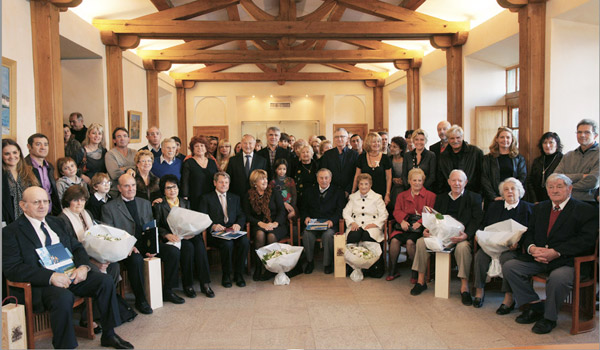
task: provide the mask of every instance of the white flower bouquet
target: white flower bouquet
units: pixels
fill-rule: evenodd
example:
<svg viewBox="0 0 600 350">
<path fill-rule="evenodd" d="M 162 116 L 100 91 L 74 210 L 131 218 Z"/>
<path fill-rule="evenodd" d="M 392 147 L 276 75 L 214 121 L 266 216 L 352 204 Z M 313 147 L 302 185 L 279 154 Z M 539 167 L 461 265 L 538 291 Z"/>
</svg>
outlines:
<svg viewBox="0 0 600 350">
<path fill-rule="evenodd" d="M 137 239 L 125 231 L 106 225 L 94 225 L 84 233 L 82 244 L 89 256 L 101 263 L 110 263 L 119 261 L 127 258 Z"/>
<path fill-rule="evenodd" d="M 423 239 L 428 249 L 435 251 L 442 251 L 448 246 L 452 245 L 451 238 L 459 235 L 465 228 L 463 224 L 449 215 L 443 215 L 430 207 L 424 206 L 423 208 L 422 219 L 424 227 L 430 230 L 431 236 Z"/>
<path fill-rule="evenodd" d="M 364 276 L 361 269 L 368 269 L 378 260 L 382 253 L 382 250 L 380 244 L 376 242 L 361 242 L 357 244 L 347 244 L 344 256 L 346 261 L 354 270 L 349 277 L 356 282 L 363 280 Z"/>
<path fill-rule="evenodd" d="M 288 244 L 273 243 L 255 250 L 258 256 L 267 270 L 277 274 L 274 281 L 274 285 L 287 285 L 290 283 L 290 279 L 285 273 L 293 269 L 296 265 L 304 248 L 302 247 L 288 245 Z"/>
<path fill-rule="evenodd" d="M 505 251 L 509 250 L 510 246 L 518 242 L 521 238 L 523 233 L 527 231 L 527 227 L 511 219 L 509 219 L 488 226 L 483 230 L 479 230 L 476 232 L 477 240 L 477 244 L 482 248 L 484 252 L 492 258 L 487 274 L 489 278 L 498 276 L 502 277 L 502 270 L 499 259 L 500 255 Z"/>
<path fill-rule="evenodd" d="M 167 222 L 173 234 L 177 235 L 181 238 L 198 235 L 208 228 L 212 223 L 209 215 L 192 210 L 179 207 L 172 207 L 167 218 Z"/>
</svg>

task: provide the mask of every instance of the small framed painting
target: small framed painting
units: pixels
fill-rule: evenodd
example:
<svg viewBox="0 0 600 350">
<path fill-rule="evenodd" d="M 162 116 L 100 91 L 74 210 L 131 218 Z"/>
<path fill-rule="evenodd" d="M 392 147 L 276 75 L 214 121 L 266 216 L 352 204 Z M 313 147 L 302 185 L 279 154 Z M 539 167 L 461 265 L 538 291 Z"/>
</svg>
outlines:
<svg viewBox="0 0 600 350">
<path fill-rule="evenodd" d="M 141 133 L 142 113 L 138 111 L 129 110 L 128 113 L 128 128 L 130 140 L 131 143 L 139 143 L 141 140 Z"/>
<path fill-rule="evenodd" d="M 1 81 L 2 103 L 2 137 L 16 139 L 17 134 L 16 129 L 16 61 L 3 57 L 2 58 Z"/>
</svg>

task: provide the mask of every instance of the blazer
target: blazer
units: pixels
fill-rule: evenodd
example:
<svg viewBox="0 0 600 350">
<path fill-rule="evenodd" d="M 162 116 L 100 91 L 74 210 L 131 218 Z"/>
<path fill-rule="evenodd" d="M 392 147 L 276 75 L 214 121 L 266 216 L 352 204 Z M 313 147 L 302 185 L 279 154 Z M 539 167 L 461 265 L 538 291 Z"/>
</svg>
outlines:
<svg viewBox="0 0 600 350">
<path fill-rule="evenodd" d="M 527 226 L 531 217 L 534 205 L 533 204 L 523 200 L 520 200 L 516 208 L 514 208 L 510 215 L 506 218 L 502 216 L 504 208 L 505 202 L 503 199 L 502 201 L 494 201 L 490 203 L 485 213 L 483 221 L 481 227 L 483 229 L 488 226 L 508 219 L 512 219 L 521 224 Z"/>
<path fill-rule="evenodd" d="M 4 228 L 2 242 L 3 247 L 2 256 L 2 264 L 3 272 L 7 279 L 16 282 L 27 282 L 32 283 L 34 310 L 39 311 L 43 309 L 40 287 L 46 287 L 50 285 L 50 281 L 53 271 L 47 269 L 41 266 L 39 262 L 39 257 L 35 250 L 42 247 L 42 243 L 38 237 L 34 228 L 26 217 L 22 215 L 16 221 Z M 83 265 L 90 265 L 89 257 L 85 250 L 79 241 L 65 230 L 63 221 L 57 218 L 50 216 L 46 216 L 45 220 L 49 226 L 58 236 L 60 241 L 73 255 L 73 261 L 76 267 Z M 16 289 L 13 295 L 23 296 L 22 291 Z"/>
<path fill-rule="evenodd" d="M 273 168 L 274 164 L 270 164 L 270 158 L 269 154 L 268 147 L 263 147 L 259 152 L 254 152 L 266 160 L 267 167 L 266 169 L 268 176 L 269 181 L 273 179 L 275 171 Z M 290 150 L 277 146 L 276 148 L 274 160 L 275 161 L 282 158 L 285 159 L 288 164 L 287 169 L 286 175 L 289 176 L 291 175 L 290 157 Z"/>
<path fill-rule="evenodd" d="M 333 223 L 333 227 L 334 232 L 339 232 L 339 221 L 342 217 L 342 212 L 346 204 L 345 195 L 343 190 L 332 185 L 331 184 L 322 200 L 320 197 L 320 191 L 318 186 L 312 186 L 304 190 L 304 199 L 302 203 L 303 207 L 301 210 L 302 225 L 304 223 L 307 217 L 321 219 L 331 220 Z"/>
<path fill-rule="evenodd" d="M 220 201 L 218 198 L 216 191 L 212 191 L 203 195 L 202 199 L 200 202 L 200 212 L 208 214 L 214 224 L 219 224 L 225 227 L 230 227 L 234 224 L 239 224 L 243 231 L 246 221 L 246 216 L 241 207 L 241 201 L 239 196 L 230 192 L 226 192 L 227 205 L 228 221 L 225 223 L 224 215 Z"/>
<path fill-rule="evenodd" d="M 95 194 L 91 192 L 90 197 L 86 203 L 85 208 L 90 214 L 94 220 L 100 221 L 102 217 L 101 209 L 106 203 L 102 202 L 96 198 Z M 108 198 L 107 203 L 113 198 L 108 195 Z"/>
<path fill-rule="evenodd" d="M 231 178 L 230 186 L 229 190 L 242 198 L 247 192 L 250 187 L 249 182 L 249 174 L 246 176 L 244 164 L 244 153 L 241 152 L 230 158 L 227 171 Z M 250 169 L 250 174 L 253 170 L 262 169 L 268 172 L 267 160 L 254 152 Z"/>
<path fill-rule="evenodd" d="M 478 194 L 465 189 L 463 193 L 458 213 L 458 217 L 454 217 L 466 227 L 464 232 L 468 235 L 468 240 L 473 240 L 476 232 L 480 227 L 483 219 L 482 200 L 481 196 Z M 446 214 L 451 200 L 450 195 L 442 193 L 436 196 L 436 200 L 434 205 L 434 209 L 442 214 Z"/>
<path fill-rule="evenodd" d="M 328 168 L 332 173 L 332 177 L 331 184 L 339 188 L 343 191 L 349 194 L 352 192 L 352 188 L 354 177 L 356 170 L 356 163 L 358 159 L 358 153 L 355 151 L 347 147 L 344 150 L 342 157 L 342 161 L 340 161 L 339 152 L 336 146 L 335 148 L 326 151 L 320 159 L 320 168 Z"/>
<path fill-rule="evenodd" d="M 436 176 L 437 159 L 435 153 L 424 149 L 421 155 L 421 161 L 418 167 L 423 170 L 426 176 L 424 186 L 428 191 L 435 191 L 434 187 Z M 402 179 L 405 191 L 409 189 L 411 185 L 408 182 L 408 173 L 411 169 L 416 168 L 416 150 L 404 153 L 404 160 L 402 165 L 403 169 L 402 174 Z"/>
<path fill-rule="evenodd" d="M 54 167 L 50 162 L 46 161 L 48 165 L 48 175 L 52 191 L 50 199 L 52 203 L 51 215 L 57 216 L 62 210 L 62 208 L 58 194 L 55 177 Z M 25 159 L 26 164 L 30 165 L 41 187 L 41 177 L 37 168 L 33 167 L 32 164 L 30 154 Z"/>
<path fill-rule="evenodd" d="M 433 152 L 436 156 L 436 158 L 440 158 L 439 157 L 441 153 L 441 141 L 439 141 L 433 144 L 429 147 L 429 151 Z M 449 146 L 448 144 L 447 148 Z"/>
<path fill-rule="evenodd" d="M 562 159 L 563 155 L 561 152 L 556 152 L 551 162 L 544 173 L 544 161 L 545 155 L 542 155 L 534 159 L 526 180 L 526 195 L 529 202 L 536 203 L 549 199 L 545 185 L 546 180 L 555 170 Z"/>
<path fill-rule="evenodd" d="M 498 187 L 501 181 L 500 178 L 500 169 L 498 159 L 491 154 L 488 154 L 483 157 L 481 181 L 482 189 L 482 195 L 486 201 L 490 202 L 494 200 L 495 197 L 499 197 L 500 195 Z M 512 172 L 512 177 L 516 178 L 521 182 L 524 188 L 526 183 L 527 171 L 524 157 L 519 154 L 516 158 L 511 158 L 513 171 Z"/>
<path fill-rule="evenodd" d="M 107 225 L 122 229 L 135 236 L 137 240 L 135 245 L 141 253 L 146 250 L 142 243 L 141 236 L 136 234 L 135 227 L 135 222 L 121 196 L 119 195 L 118 197 L 107 203 L 102 207 L 102 221 Z M 142 221 L 138 224 L 143 225 L 153 220 L 153 217 L 151 205 L 149 201 L 142 198 L 136 197 L 134 198 L 137 207 L 139 219 Z"/>
<path fill-rule="evenodd" d="M 483 151 L 476 146 L 471 145 L 464 141 L 461 151 L 458 153 L 459 159 L 459 164 L 458 169 L 462 170 L 466 173 L 468 181 L 466 188 L 467 190 L 479 193 L 481 186 L 481 170 L 483 158 Z M 452 149 L 449 145 L 440 155 L 437 165 L 437 173 L 436 177 L 437 189 L 437 194 L 443 194 L 449 192 L 450 188 L 447 181 L 452 170 L 455 169 L 453 161 L 454 154 L 450 154 L 454 151 Z"/>
<path fill-rule="evenodd" d="M 376 224 L 377 228 L 371 228 L 367 230 L 372 238 L 376 241 L 379 242 L 383 241 L 384 237 L 383 232 L 386 221 L 388 217 L 388 213 L 384 201 L 380 195 L 372 190 L 370 190 L 367 194 L 365 199 L 361 198 L 360 191 L 357 191 L 350 195 L 348 202 L 343 210 L 343 215 L 346 226 L 346 237 L 350 231 L 350 225 L 355 222 L 361 227 L 365 226 L 372 223 Z"/>
<path fill-rule="evenodd" d="M 163 201 L 161 203 L 157 203 L 152 207 L 153 215 L 156 220 L 159 234 L 163 240 L 165 240 L 164 236 L 167 234 L 172 233 L 169 225 L 167 221 L 167 218 L 170 212 L 171 208 L 168 203 L 165 196 L 162 197 Z M 190 209 L 190 202 L 183 198 L 179 197 L 179 208 Z"/>
<path fill-rule="evenodd" d="M 554 249 L 562 255 L 548 263 L 548 272 L 562 266 L 573 266 L 574 257 L 590 254 L 594 252 L 596 240 L 598 233 L 598 209 L 586 203 L 570 198 L 564 208 L 560 213 L 549 233 L 547 232 L 551 212 L 553 204 L 550 200 L 541 202 L 533 208 L 533 213 L 523 239 L 523 246 L 525 250 L 532 244 L 538 247 L 546 247 Z M 521 261 L 535 261 L 531 255 L 526 253 L 518 257 Z"/>
</svg>

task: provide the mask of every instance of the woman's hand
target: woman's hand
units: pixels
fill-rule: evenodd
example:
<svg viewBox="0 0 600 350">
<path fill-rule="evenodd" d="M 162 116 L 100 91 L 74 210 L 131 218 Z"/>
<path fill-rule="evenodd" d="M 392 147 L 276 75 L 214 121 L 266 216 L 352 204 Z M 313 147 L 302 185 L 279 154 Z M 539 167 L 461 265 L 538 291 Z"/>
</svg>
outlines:
<svg viewBox="0 0 600 350">
<path fill-rule="evenodd" d="M 410 225 L 407 221 L 403 220 L 400 224 L 403 231 L 405 232 L 409 230 L 410 226 Z"/>
<path fill-rule="evenodd" d="M 401 185 L 402 183 L 402 179 L 400 178 L 393 178 L 392 180 L 393 184 L 397 185 Z"/>
<path fill-rule="evenodd" d="M 512 244 L 514 245 L 509 246 L 509 250 L 513 251 L 517 249 L 518 245 L 518 241 L 517 243 Z"/>
<path fill-rule="evenodd" d="M 500 201 L 504 199 L 501 197 L 496 197 L 495 196 L 494 201 Z"/>
<path fill-rule="evenodd" d="M 364 227 L 365 230 L 367 230 L 371 228 L 378 228 L 378 226 L 376 224 L 372 223 L 369 224 Z"/>
<path fill-rule="evenodd" d="M 418 222 L 414 222 L 412 226 L 413 230 L 418 230 L 422 225 L 422 224 Z"/>
<path fill-rule="evenodd" d="M 289 212 L 287 213 L 294 211 L 293 205 L 292 207 L 290 204 L 289 204 L 285 202 L 284 201 L 284 205 L 285 209 Z"/>
<path fill-rule="evenodd" d="M 156 199 L 152 202 L 152 206 L 154 206 L 156 204 L 162 203 L 163 201 L 163 199 L 162 198 L 158 198 Z"/>
<path fill-rule="evenodd" d="M 164 237 L 170 242 L 178 242 L 180 241 L 180 237 L 175 235 L 171 233 L 164 235 Z"/>
<path fill-rule="evenodd" d="M 354 222 L 350 224 L 350 230 L 353 231 L 357 231 L 359 229 L 359 225 L 355 222 Z"/>
<path fill-rule="evenodd" d="M 426 228 L 423 233 L 423 237 L 428 238 L 426 237 L 431 237 L 431 233 L 430 233 L 429 229 Z"/>
<path fill-rule="evenodd" d="M 90 185 L 91 181 L 91 179 L 86 175 L 82 174 L 81 177 L 84 182 L 89 185 Z"/>
<path fill-rule="evenodd" d="M 131 168 L 130 168 L 126 170 L 125 173 L 126 174 L 127 174 L 135 178 L 136 174 L 135 170 Z"/>
<path fill-rule="evenodd" d="M 390 202 L 390 194 L 388 193 L 386 193 L 384 199 L 385 205 L 387 206 Z"/>
</svg>

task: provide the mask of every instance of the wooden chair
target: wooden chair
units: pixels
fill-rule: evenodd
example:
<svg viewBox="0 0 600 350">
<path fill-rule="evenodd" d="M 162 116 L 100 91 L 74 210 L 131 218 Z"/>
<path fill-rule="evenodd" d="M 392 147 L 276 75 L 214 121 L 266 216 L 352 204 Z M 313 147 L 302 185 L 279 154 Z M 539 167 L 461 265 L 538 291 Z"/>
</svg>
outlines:
<svg viewBox="0 0 600 350">
<path fill-rule="evenodd" d="M 582 256 L 574 258 L 574 277 L 573 288 L 570 295 L 566 298 L 567 308 L 571 310 L 572 318 L 572 324 L 570 332 L 572 335 L 592 331 L 597 328 L 595 326 L 596 321 L 595 317 L 596 291 L 598 267 L 598 237 L 595 244 L 595 251 L 593 255 Z M 534 281 L 546 283 L 547 275 L 541 274 L 533 277 Z M 585 262 L 589 267 L 593 266 L 590 270 L 591 274 L 582 274 L 582 266 Z"/>
<path fill-rule="evenodd" d="M 37 313 L 33 313 L 32 288 L 30 283 L 22 282 L 14 282 L 7 280 L 7 295 L 10 295 L 10 287 L 23 289 L 25 295 L 24 300 L 26 319 L 27 345 L 28 349 L 35 349 L 35 341 L 53 336 L 50 326 L 49 312 Z M 74 329 L 76 336 L 87 338 L 93 340 L 95 337 L 93 327 L 93 322 L 92 297 L 76 297 L 73 307 L 74 309 L 85 303 L 87 312 L 87 327 L 82 327 L 74 324 Z"/>
</svg>

